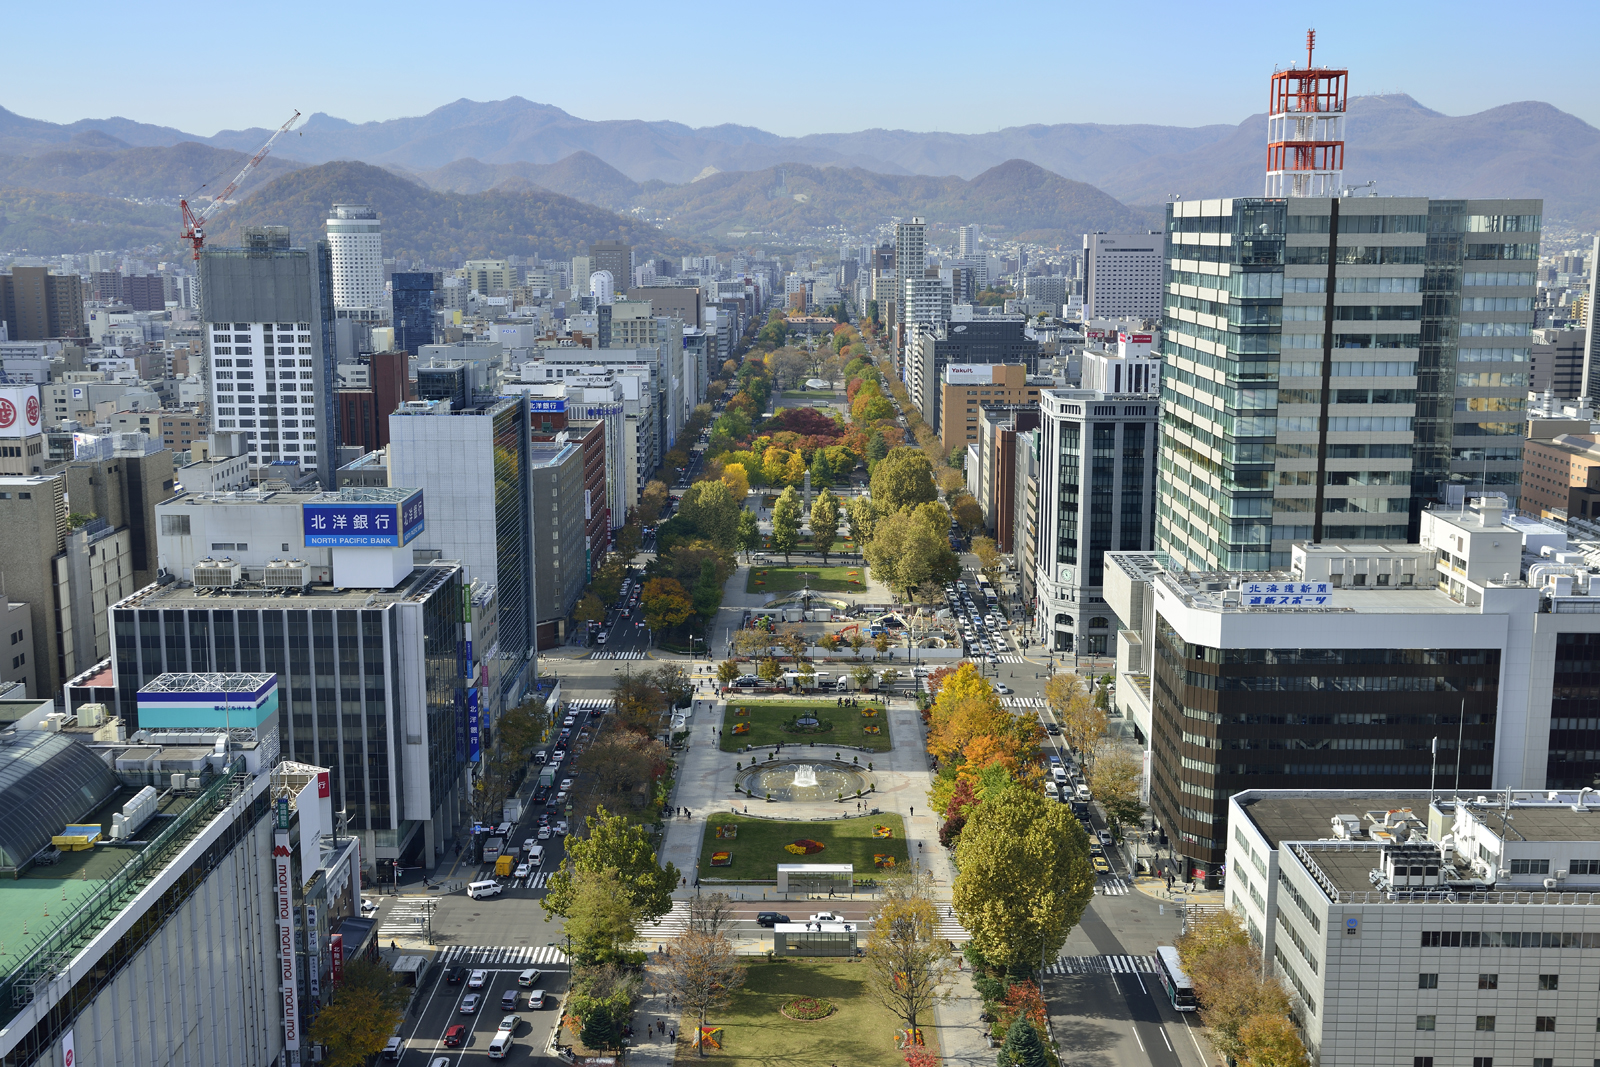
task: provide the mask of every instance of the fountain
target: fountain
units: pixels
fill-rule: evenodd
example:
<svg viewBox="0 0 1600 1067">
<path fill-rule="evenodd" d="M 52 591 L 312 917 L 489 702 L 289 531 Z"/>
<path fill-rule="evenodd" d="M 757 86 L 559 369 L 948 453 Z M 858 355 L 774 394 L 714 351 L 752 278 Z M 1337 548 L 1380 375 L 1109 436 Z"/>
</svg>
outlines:
<svg viewBox="0 0 1600 1067">
<path fill-rule="evenodd" d="M 868 777 L 859 767 L 813 758 L 805 761 L 795 760 L 774 761 L 755 764 L 739 776 L 738 782 L 745 791 L 755 797 L 770 795 L 773 800 L 794 801 L 826 801 L 836 799 L 840 794 L 853 795 L 868 788 Z"/>
</svg>

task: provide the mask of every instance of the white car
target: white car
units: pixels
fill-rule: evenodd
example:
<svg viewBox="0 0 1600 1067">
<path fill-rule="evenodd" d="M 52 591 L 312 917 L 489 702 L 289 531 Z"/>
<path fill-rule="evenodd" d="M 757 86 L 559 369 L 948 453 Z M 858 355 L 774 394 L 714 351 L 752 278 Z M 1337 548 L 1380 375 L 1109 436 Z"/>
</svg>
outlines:
<svg viewBox="0 0 1600 1067">
<path fill-rule="evenodd" d="M 552 764 L 559 764 L 565 759 L 566 753 L 564 750 L 556 750 L 552 755 L 549 762 Z"/>
<path fill-rule="evenodd" d="M 529 853 L 534 847 L 536 843 L 536 838 L 530 837 L 523 842 L 522 851 L 525 854 Z"/>
<path fill-rule="evenodd" d="M 467 983 L 468 988 L 473 990 L 482 989 L 488 981 L 488 971 L 480 969 L 470 972 Z"/>
<path fill-rule="evenodd" d="M 362 898 L 360 907 L 363 915 L 370 915 L 376 912 L 379 908 L 379 904 L 367 898 Z"/>
<path fill-rule="evenodd" d="M 531 872 L 531 867 L 529 863 L 523 862 L 516 867 L 514 873 L 514 878 L 525 878 L 529 876 Z"/>
<path fill-rule="evenodd" d="M 552 831 L 550 827 L 547 825 L 545 826 L 541 826 L 538 832 L 538 840 L 547 840 L 551 837 Z"/>
<path fill-rule="evenodd" d="M 997 692 L 1003 695 L 1008 695 L 1013 692 L 1010 687 L 1002 683 L 996 683 L 995 687 Z"/>
<path fill-rule="evenodd" d="M 567 790 L 559 790 L 555 799 L 555 804 L 558 806 L 565 804 L 569 797 Z"/>
<path fill-rule="evenodd" d="M 565 837 L 568 833 L 568 823 L 564 820 L 560 820 L 555 823 L 553 828 L 556 835 Z"/>
<path fill-rule="evenodd" d="M 843 920 L 835 913 L 831 912 L 821 912 L 809 915 L 809 920 L 815 922 L 838 922 Z"/>
<path fill-rule="evenodd" d="M 607 643 L 609 636 L 609 630 L 602 630 L 597 634 L 596 643 L 600 645 L 604 645 Z"/>
<path fill-rule="evenodd" d="M 574 726 L 576 722 L 576 716 L 568 714 L 563 721 L 563 726 L 570 727 Z"/>
</svg>

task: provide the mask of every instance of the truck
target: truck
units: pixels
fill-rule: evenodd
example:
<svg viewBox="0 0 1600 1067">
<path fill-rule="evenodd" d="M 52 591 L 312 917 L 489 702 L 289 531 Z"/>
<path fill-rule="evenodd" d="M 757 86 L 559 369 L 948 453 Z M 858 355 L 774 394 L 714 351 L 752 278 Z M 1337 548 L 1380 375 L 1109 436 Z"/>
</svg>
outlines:
<svg viewBox="0 0 1600 1067">
<path fill-rule="evenodd" d="M 491 837 L 485 842 L 483 852 L 483 861 L 487 863 L 497 861 L 504 851 L 504 837 Z"/>
<path fill-rule="evenodd" d="M 497 859 L 495 865 L 495 874 L 499 877 L 506 877 L 511 875 L 514 868 L 514 857 L 509 854 L 501 854 Z"/>
</svg>

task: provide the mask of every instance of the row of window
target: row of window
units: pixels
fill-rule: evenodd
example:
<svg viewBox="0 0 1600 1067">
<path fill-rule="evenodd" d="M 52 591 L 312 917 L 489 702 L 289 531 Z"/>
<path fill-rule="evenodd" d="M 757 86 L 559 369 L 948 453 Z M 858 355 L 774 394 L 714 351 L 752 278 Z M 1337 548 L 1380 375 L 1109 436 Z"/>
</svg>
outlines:
<svg viewBox="0 0 1600 1067">
<path fill-rule="evenodd" d="M 1434 930 L 1420 932 L 1420 947 L 1503 948 L 1566 948 L 1589 949 L 1600 948 L 1600 933 L 1545 931 L 1490 931 Z"/>
<path fill-rule="evenodd" d="M 1556 1032 L 1556 1016 L 1534 1016 L 1534 1032 Z M 1481 1016 L 1476 1016 L 1475 1030 L 1479 1032 L 1496 1032 L 1496 1016 Z M 1416 1029 L 1420 1031 L 1434 1031 L 1436 1027 L 1436 1015 L 1417 1015 L 1416 1020 Z M 1600 1033 L 1600 1019 L 1597 1019 L 1596 1031 Z M 1543 1061 L 1548 1064 L 1550 1060 Z"/>
</svg>

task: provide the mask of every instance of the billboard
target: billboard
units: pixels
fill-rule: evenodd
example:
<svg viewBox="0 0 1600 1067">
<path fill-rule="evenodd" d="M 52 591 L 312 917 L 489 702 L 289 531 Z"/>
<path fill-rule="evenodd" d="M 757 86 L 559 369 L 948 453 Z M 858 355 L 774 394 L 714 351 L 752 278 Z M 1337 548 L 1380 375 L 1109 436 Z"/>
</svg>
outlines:
<svg viewBox="0 0 1600 1067">
<path fill-rule="evenodd" d="M 945 367 L 945 384 L 960 385 L 993 384 L 993 367 L 988 364 L 950 364 Z"/>
<path fill-rule="evenodd" d="M 1332 604 L 1331 583 L 1324 581 L 1305 582 L 1283 581 L 1257 581 L 1241 583 L 1241 602 L 1246 606 L 1274 606 L 1323 607 Z"/>
<path fill-rule="evenodd" d="M 425 529 L 424 493 L 419 489 L 403 500 L 382 502 L 333 500 L 309 502 L 302 505 L 303 537 L 307 547 L 403 547 Z"/>
<path fill-rule="evenodd" d="M 481 762 L 480 711 L 480 689 L 472 688 L 467 691 L 468 741 L 468 761 L 474 763 Z"/>
<path fill-rule="evenodd" d="M 273 849 L 280 984 L 285 1032 L 285 1048 L 296 1052 L 300 1047 L 300 1024 L 297 973 L 295 954 L 294 912 L 292 901 L 291 849 L 288 830 L 275 831 Z"/>
<path fill-rule="evenodd" d="M 559 413 L 566 413 L 566 398 L 529 398 L 529 409 L 534 412 Z"/>
<path fill-rule="evenodd" d="M 33 385 L 0 388 L 0 438 L 18 438 L 32 436 L 43 432 L 41 407 L 38 387 Z"/>
</svg>

